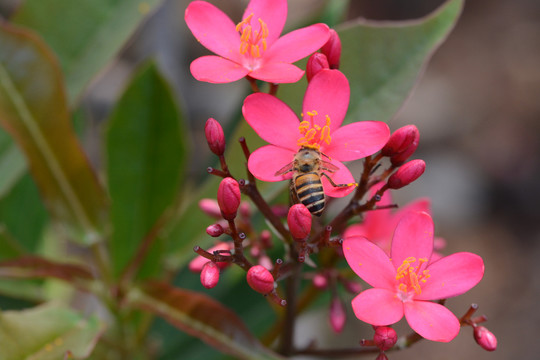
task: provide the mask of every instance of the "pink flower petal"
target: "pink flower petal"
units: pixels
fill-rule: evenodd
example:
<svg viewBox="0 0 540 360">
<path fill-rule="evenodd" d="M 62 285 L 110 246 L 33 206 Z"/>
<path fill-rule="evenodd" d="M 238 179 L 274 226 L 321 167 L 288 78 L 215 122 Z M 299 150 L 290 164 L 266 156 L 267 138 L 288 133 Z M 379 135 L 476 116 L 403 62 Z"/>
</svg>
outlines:
<svg viewBox="0 0 540 360">
<path fill-rule="evenodd" d="M 330 116 L 331 122 L 330 127 L 332 136 L 333 131 L 339 128 L 346 114 L 349 103 L 350 93 L 350 88 L 347 78 L 339 70 L 322 70 L 314 76 L 308 85 L 303 102 L 303 107 L 304 121 L 309 119 L 307 112 L 317 111 L 318 115 L 314 117 L 315 123 L 322 127 L 326 124 L 326 115 Z"/>
<path fill-rule="evenodd" d="M 238 62 L 242 58 L 239 51 L 240 45 L 240 34 L 235 30 L 235 25 L 229 17 L 219 9 L 213 5 L 204 1 L 194 1 L 190 3 L 185 12 L 185 20 L 188 27 L 199 42 L 208 49 L 221 56 Z"/>
<path fill-rule="evenodd" d="M 268 30 L 268 36 L 266 39 L 268 47 L 281 35 L 287 16 L 287 0 L 251 0 L 243 15 L 242 19 L 244 19 L 252 13 L 254 14 L 251 23 L 255 31 L 259 31 L 258 22 L 259 18 L 266 23 Z"/>
<path fill-rule="evenodd" d="M 397 285 L 396 272 L 387 254 L 375 244 L 362 237 L 346 237 L 342 246 L 343 252 L 348 264 L 355 273 L 365 281 L 372 286 L 378 288 L 395 289 Z"/>
<path fill-rule="evenodd" d="M 245 119 L 249 124 L 262 139 L 272 144 L 297 152 L 299 148 L 296 142 L 300 136 L 298 119 L 292 110 L 283 102 L 272 95 L 260 93 L 250 94 L 245 100 L 242 110 Z"/>
<path fill-rule="evenodd" d="M 398 322 L 403 316 L 403 303 L 397 298 L 396 293 L 386 289 L 374 288 L 363 291 L 352 300 L 352 308 L 357 318 L 369 324 L 380 326 L 388 325 Z"/>
<path fill-rule="evenodd" d="M 330 145 L 325 146 L 322 151 L 329 155 L 330 157 L 335 158 L 341 161 L 350 161 L 360 159 L 379 151 L 385 145 L 388 140 L 390 133 L 388 126 L 384 122 L 376 121 L 362 121 L 343 126 L 331 133 L 332 139 Z"/>
<path fill-rule="evenodd" d="M 336 185 L 341 184 L 351 184 L 355 182 L 354 178 L 346 166 L 342 163 L 334 159 L 329 161 L 340 169 L 334 172 L 322 171 L 326 174 L 333 180 Z M 349 194 L 356 189 L 355 185 L 346 187 L 335 187 L 331 184 L 326 176 L 321 176 L 321 178 L 325 194 L 331 197 L 343 197 Z"/>
<path fill-rule="evenodd" d="M 293 31 L 279 38 L 268 50 L 265 54 L 265 61 L 293 63 L 313 53 L 322 47 L 327 41 L 330 34 L 328 26 L 320 23 Z"/>
<path fill-rule="evenodd" d="M 434 226 L 431 218 L 426 212 L 408 212 L 401 220 L 398 224 L 395 230 L 392 242 L 391 257 L 394 265 L 396 269 L 401 266 L 404 260 L 409 257 L 413 257 L 417 259 L 424 258 L 429 261 L 433 248 L 433 236 Z M 412 266 L 418 266 L 417 262 Z"/>
<path fill-rule="evenodd" d="M 412 301 L 404 303 L 404 308 L 406 319 L 413 330 L 423 337 L 429 340 L 443 342 L 448 342 L 455 338 L 459 332 L 460 328 L 459 321 L 453 313 L 445 307 L 439 304 L 425 301 Z"/>
<path fill-rule="evenodd" d="M 255 150 L 250 156 L 248 163 L 248 168 L 253 175 L 260 180 L 274 182 L 289 179 L 292 177 L 292 172 L 285 175 L 277 176 L 274 175 L 277 171 L 293 161 L 296 152 L 271 145 L 267 145 Z"/>
<path fill-rule="evenodd" d="M 256 70 L 252 71 L 249 75 L 254 78 L 268 82 L 277 83 L 293 83 L 298 81 L 304 75 L 304 71 L 294 65 L 286 63 L 270 62 L 264 64 Z"/>
<path fill-rule="evenodd" d="M 430 276 L 422 287 L 422 294 L 415 296 L 415 299 L 424 300 L 433 300 L 447 298 L 462 294 L 474 287 L 482 279 L 484 272 L 484 264 L 482 258 L 478 255 L 466 252 L 461 252 L 444 257 L 430 264 L 427 268 Z"/>
<path fill-rule="evenodd" d="M 191 72 L 195 79 L 212 83 L 229 83 L 240 79 L 244 77 L 248 74 L 249 70 L 236 63 L 221 57 L 209 55 L 197 58 L 191 63 L 190 68 Z"/>
</svg>

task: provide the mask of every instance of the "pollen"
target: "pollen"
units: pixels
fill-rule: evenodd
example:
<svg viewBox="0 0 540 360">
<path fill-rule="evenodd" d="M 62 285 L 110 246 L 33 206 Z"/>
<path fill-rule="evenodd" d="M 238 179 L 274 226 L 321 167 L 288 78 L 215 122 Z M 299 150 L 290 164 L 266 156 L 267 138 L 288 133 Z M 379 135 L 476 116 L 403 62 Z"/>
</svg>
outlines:
<svg viewBox="0 0 540 360">
<path fill-rule="evenodd" d="M 421 269 L 428 260 L 424 258 L 419 258 L 418 260 L 414 257 L 407 257 L 397 269 L 396 280 L 399 280 L 398 290 L 402 293 L 407 294 L 412 291 L 417 295 L 421 294 L 422 290 L 422 284 L 425 284 L 430 276 L 429 271 L 425 269 L 421 271 Z"/>
<path fill-rule="evenodd" d="M 267 25 L 262 19 L 258 18 L 259 29 L 255 30 L 251 23 L 254 14 L 252 13 L 236 25 L 236 30 L 241 34 L 239 52 L 244 55 L 254 58 L 259 58 L 262 56 L 262 52 L 267 50 L 267 43 L 266 39 L 269 33 Z"/>
<path fill-rule="evenodd" d="M 315 123 L 314 118 L 319 113 L 315 110 L 311 111 L 307 111 L 306 114 L 309 118 L 309 120 L 303 120 L 299 125 L 299 130 L 301 137 L 297 141 L 298 146 L 312 149 L 319 150 L 322 144 L 325 143 L 328 145 L 331 143 L 330 128 L 331 120 L 327 114 L 325 117 L 325 125 L 321 127 L 321 126 Z M 304 117 L 304 114 L 301 115 Z"/>
</svg>

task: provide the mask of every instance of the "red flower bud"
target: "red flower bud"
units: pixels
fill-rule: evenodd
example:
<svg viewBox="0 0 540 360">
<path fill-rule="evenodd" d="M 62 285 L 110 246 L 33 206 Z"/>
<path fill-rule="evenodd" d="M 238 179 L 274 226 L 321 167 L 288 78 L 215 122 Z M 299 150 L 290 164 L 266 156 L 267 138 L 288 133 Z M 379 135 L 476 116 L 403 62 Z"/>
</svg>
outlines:
<svg viewBox="0 0 540 360">
<path fill-rule="evenodd" d="M 329 69 L 328 61 L 325 55 L 321 53 L 315 52 L 317 53 L 312 54 L 307 63 L 306 68 L 306 75 L 308 83 L 309 83 L 315 74 L 324 69 Z"/>
<path fill-rule="evenodd" d="M 362 286 L 360 282 L 346 280 L 346 281 L 343 282 L 344 288 L 350 293 L 354 295 L 359 294 L 362 290 Z"/>
<path fill-rule="evenodd" d="M 216 200 L 205 198 L 206 199 L 201 199 L 198 204 L 200 209 L 207 215 L 213 217 L 217 218 L 221 218 L 221 212 L 218 204 Z"/>
<path fill-rule="evenodd" d="M 252 289 L 262 294 L 267 294 L 271 292 L 274 288 L 274 279 L 271 273 L 264 267 L 260 265 L 255 265 L 248 270 L 246 278 L 249 285 Z"/>
<path fill-rule="evenodd" d="M 232 220 L 236 217 L 241 198 L 239 185 L 237 181 L 230 177 L 227 177 L 222 180 L 219 186 L 218 191 L 217 198 L 219 207 L 221 211 L 222 216 L 227 220 Z"/>
<path fill-rule="evenodd" d="M 242 202 L 240 206 L 239 211 L 240 213 L 243 218 L 248 219 L 250 218 L 252 213 L 250 204 L 247 202 Z"/>
<path fill-rule="evenodd" d="M 401 152 L 391 156 L 390 159 L 391 163 L 395 166 L 399 166 L 403 164 L 416 150 L 419 144 L 419 132 L 416 130 L 414 133 L 414 138 L 406 148 Z"/>
<path fill-rule="evenodd" d="M 385 353 L 383 352 L 379 353 L 379 354 L 375 360 L 388 360 L 388 359 Z"/>
<path fill-rule="evenodd" d="M 330 35 L 329 39 L 325 45 L 321 48 L 321 52 L 327 57 L 329 65 L 331 69 L 339 69 L 340 60 L 341 52 L 341 42 L 338 34 L 334 29 L 330 29 Z"/>
<path fill-rule="evenodd" d="M 474 337 L 476 342 L 484 349 L 488 351 L 492 351 L 496 350 L 497 346 L 497 340 L 495 335 L 486 328 L 482 326 L 476 326 L 474 329 Z"/>
<path fill-rule="evenodd" d="M 373 340 L 375 344 L 380 350 L 385 351 L 391 348 L 396 344 L 397 340 L 397 334 L 395 330 L 389 327 L 384 326 L 380 326 L 375 329 L 375 334 Z"/>
<path fill-rule="evenodd" d="M 263 230 L 260 235 L 260 242 L 261 244 L 265 249 L 273 247 L 272 246 L 272 239 L 271 232 L 268 230 Z"/>
<path fill-rule="evenodd" d="M 220 124 L 214 118 L 209 118 L 206 123 L 205 128 L 205 133 L 208 144 L 211 151 L 215 154 L 219 156 L 224 155 L 225 145 L 225 138 L 223 130 Z"/>
<path fill-rule="evenodd" d="M 393 174 L 389 178 L 387 184 L 390 189 L 399 189 L 411 183 L 420 177 L 424 173 L 425 169 L 425 162 L 419 159 L 408 162 L 402 166 Z"/>
<path fill-rule="evenodd" d="M 217 265 L 213 261 L 209 261 L 205 263 L 202 269 L 200 276 L 201 283 L 205 288 L 210 289 L 216 286 L 219 280 L 219 269 Z"/>
<path fill-rule="evenodd" d="M 343 304 L 339 298 L 334 297 L 331 302 L 329 312 L 329 318 L 332 329 L 337 333 L 339 333 L 343 330 L 345 323 L 346 319 L 346 315 L 345 310 Z"/>
<path fill-rule="evenodd" d="M 381 150 L 381 155 L 389 157 L 394 156 L 401 153 L 407 149 L 414 141 L 419 139 L 419 131 L 415 125 L 408 125 L 403 127 L 396 130 L 390 137 L 388 141 L 385 146 Z"/>
<path fill-rule="evenodd" d="M 328 285 L 328 281 L 327 277 L 322 274 L 318 273 L 313 277 L 312 282 L 315 287 L 320 290 L 322 290 L 326 289 Z"/>
<path fill-rule="evenodd" d="M 219 224 L 213 224 L 209 226 L 206 229 L 207 234 L 213 237 L 217 237 L 221 236 L 224 232 L 224 231 L 223 227 Z"/>
<path fill-rule="evenodd" d="M 290 209 L 288 213 L 287 220 L 290 232 L 293 237 L 297 241 L 302 241 L 308 237 L 311 230 L 312 221 L 311 214 L 304 204 L 294 204 Z"/>
</svg>

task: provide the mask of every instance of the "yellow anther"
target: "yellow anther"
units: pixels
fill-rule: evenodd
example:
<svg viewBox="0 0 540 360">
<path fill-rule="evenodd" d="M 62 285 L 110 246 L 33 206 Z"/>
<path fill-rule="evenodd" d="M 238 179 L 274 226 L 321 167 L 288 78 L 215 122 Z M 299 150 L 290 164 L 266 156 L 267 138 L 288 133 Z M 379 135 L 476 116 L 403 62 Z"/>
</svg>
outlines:
<svg viewBox="0 0 540 360">
<path fill-rule="evenodd" d="M 267 50 L 267 44 L 266 39 L 263 38 L 261 42 L 262 44 L 262 46 L 264 51 Z"/>
<path fill-rule="evenodd" d="M 307 111 L 307 115 L 311 116 L 315 116 L 318 115 L 318 112 L 315 110 L 311 111 Z"/>
<path fill-rule="evenodd" d="M 248 46 L 247 42 L 242 42 L 240 45 L 240 52 L 241 54 L 245 54 L 247 52 Z"/>
<path fill-rule="evenodd" d="M 317 131 L 315 129 L 311 128 L 312 129 L 309 129 L 305 135 L 305 139 L 309 141 L 312 140 L 315 136 Z"/>
<path fill-rule="evenodd" d="M 260 57 L 259 47 L 256 45 L 255 45 L 251 47 L 251 55 L 254 57 Z"/>
<path fill-rule="evenodd" d="M 416 294 L 420 294 L 421 292 L 421 287 L 418 281 L 418 278 L 416 273 L 412 272 L 409 277 L 410 279 L 411 285 L 414 289 Z"/>
<path fill-rule="evenodd" d="M 403 283 L 399 284 L 398 288 L 401 292 L 406 293 L 407 293 L 407 285 Z"/>
<path fill-rule="evenodd" d="M 243 29 L 241 37 L 241 42 L 248 42 L 251 34 L 251 27 L 249 26 L 247 26 Z"/>
<path fill-rule="evenodd" d="M 240 30 L 244 24 L 245 25 L 249 24 L 254 14 L 252 13 L 236 25 L 236 31 L 240 31 Z"/>
</svg>

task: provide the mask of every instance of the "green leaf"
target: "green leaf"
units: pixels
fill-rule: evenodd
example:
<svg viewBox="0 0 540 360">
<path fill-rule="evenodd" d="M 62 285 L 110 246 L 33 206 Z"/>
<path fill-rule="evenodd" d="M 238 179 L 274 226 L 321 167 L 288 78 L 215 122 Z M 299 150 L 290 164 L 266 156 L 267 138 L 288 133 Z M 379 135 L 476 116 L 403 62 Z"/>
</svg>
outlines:
<svg viewBox="0 0 540 360">
<path fill-rule="evenodd" d="M 221 351 L 232 355 L 239 359 L 260 360 L 277 360 L 283 358 L 263 346 L 254 336 L 236 314 L 213 299 L 203 294 L 189 290 L 175 288 L 163 283 L 150 283 L 143 289 L 134 291 L 128 295 L 128 301 L 132 307 L 139 308 L 153 313 L 163 318 L 176 327 L 202 340 Z"/>
<path fill-rule="evenodd" d="M 13 141 L 13 139 L 4 131 L 0 129 L 0 174 L 3 174 L 0 177 L 0 199 L 6 195 L 25 172 L 27 168 L 24 156 Z"/>
<path fill-rule="evenodd" d="M 71 126 L 61 75 L 53 55 L 42 41 L 30 32 L 5 24 L 0 24 L 0 103 L 0 125 L 10 133 L 24 153 L 38 187 L 48 209 L 55 219 L 71 230 L 82 230 L 82 236 L 76 236 L 74 239 L 84 244 L 90 244 L 98 240 L 102 229 L 106 211 L 106 198 L 80 146 Z"/>
<path fill-rule="evenodd" d="M 47 220 L 47 213 L 41 201 L 37 187 L 30 176 L 26 174 L 17 182 L 11 190 L 4 198 L 0 199 L 0 219 L 3 229 L 0 233 L 0 249 L 2 248 L 1 242 L 12 243 L 16 243 L 18 248 L 25 251 L 34 253 L 41 243 L 43 231 Z M 0 250 L 0 259 L 8 257 Z"/>
<path fill-rule="evenodd" d="M 88 357 L 93 349 L 98 338 L 104 329 L 97 317 L 84 318 L 71 310 L 52 305 L 46 305 L 22 311 L 5 311 L 0 313 L 0 360 L 30 359 L 35 360 L 56 360 L 63 359 L 68 350 L 77 359 Z"/>
<path fill-rule="evenodd" d="M 168 85 L 161 76 L 154 64 L 144 67 L 133 80 L 112 113 L 106 136 L 107 170 L 110 193 L 112 201 L 111 215 L 114 228 L 110 246 L 116 273 L 120 272 L 126 265 L 145 236 L 149 232 L 166 209 L 176 201 L 186 156 L 186 132 L 182 127 L 183 122 Z M 159 266 L 160 243 L 154 245 L 146 260 L 148 265 L 155 267 Z M 146 272 L 153 274 L 156 269 L 147 268 Z"/>
<path fill-rule="evenodd" d="M 37 31 L 58 56 L 62 70 L 65 75 L 68 98 L 71 105 L 76 102 L 90 81 L 119 51 L 133 33 L 144 17 L 159 4 L 161 0 L 79 0 L 75 1 L 65 0 L 26 0 L 20 10 L 13 19 L 14 22 Z"/>
<path fill-rule="evenodd" d="M 347 117 L 344 124 L 362 120 L 378 120 L 388 122 L 404 103 L 434 51 L 440 46 L 454 26 L 463 6 L 463 0 L 451 0 L 431 15 L 415 21 L 391 22 L 381 22 L 358 20 L 344 24 L 337 29 L 342 43 L 342 55 L 340 69 L 348 78 L 351 86 L 351 97 Z M 301 104 L 306 85 L 305 80 L 295 84 L 281 86 L 277 94 L 299 114 L 301 110 Z"/>
</svg>

